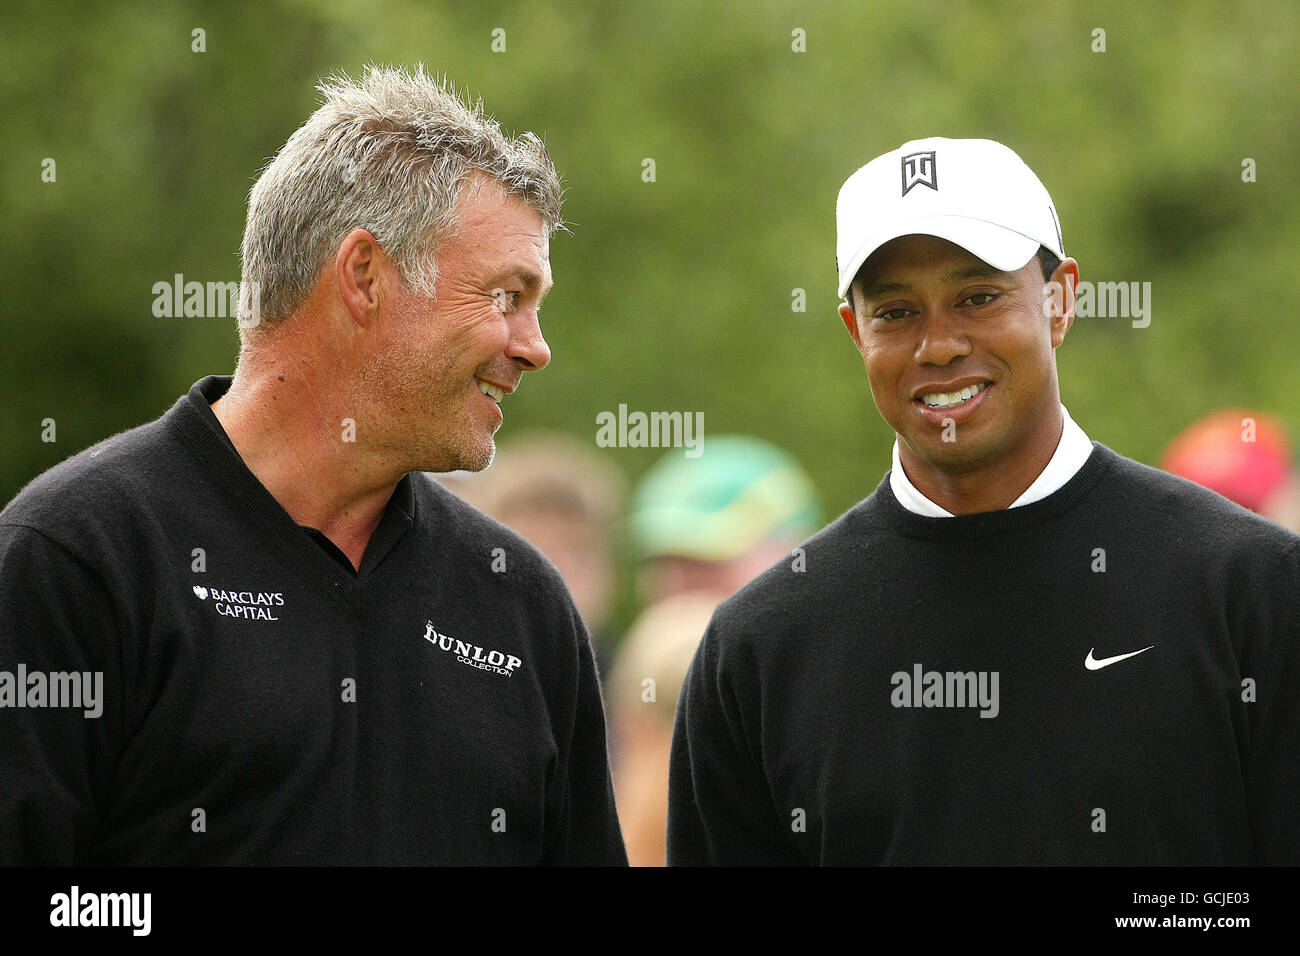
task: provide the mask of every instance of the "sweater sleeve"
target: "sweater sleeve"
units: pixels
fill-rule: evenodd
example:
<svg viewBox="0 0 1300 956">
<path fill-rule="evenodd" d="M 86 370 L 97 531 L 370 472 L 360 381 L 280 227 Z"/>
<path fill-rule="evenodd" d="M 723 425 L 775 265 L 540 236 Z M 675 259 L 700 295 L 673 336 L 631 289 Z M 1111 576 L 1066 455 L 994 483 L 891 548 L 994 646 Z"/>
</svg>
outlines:
<svg viewBox="0 0 1300 956">
<path fill-rule="evenodd" d="M 728 865 L 803 865 L 807 863 L 784 837 L 786 824 L 778 814 L 762 766 L 749 744 L 742 715 L 746 708 L 759 711 L 758 688 L 743 690 L 743 682 L 733 679 L 721 657 L 715 617 L 696 652 L 680 694 L 670 755 L 667 848 L 667 861 L 669 866 Z"/>
<path fill-rule="evenodd" d="M 114 604 L 102 580 L 61 546 L 34 529 L 15 524 L 0 525 L 0 865 L 68 865 L 85 864 L 107 796 L 119 746 L 121 669 Z M 67 706 L 76 682 L 76 706 Z"/>
<path fill-rule="evenodd" d="M 572 727 L 566 746 L 562 746 L 557 771 L 552 784 L 557 810 L 557 824 L 547 844 L 543 864 L 577 866 L 628 866 L 627 855 L 616 811 L 608 755 L 605 718 L 599 679 L 588 634 L 576 609 L 570 605 L 569 618 L 577 652 L 577 685 Z"/>
<path fill-rule="evenodd" d="M 1250 739 L 1245 771 L 1247 805 L 1255 844 L 1256 864 L 1300 866 L 1300 748 L 1300 551 L 1300 544 L 1293 544 L 1275 570 L 1276 576 L 1269 584 L 1271 612 L 1264 624 L 1265 633 L 1255 635 L 1242 662 L 1242 675 L 1255 678 L 1257 699 L 1247 705 L 1250 716 Z"/>
</svg>

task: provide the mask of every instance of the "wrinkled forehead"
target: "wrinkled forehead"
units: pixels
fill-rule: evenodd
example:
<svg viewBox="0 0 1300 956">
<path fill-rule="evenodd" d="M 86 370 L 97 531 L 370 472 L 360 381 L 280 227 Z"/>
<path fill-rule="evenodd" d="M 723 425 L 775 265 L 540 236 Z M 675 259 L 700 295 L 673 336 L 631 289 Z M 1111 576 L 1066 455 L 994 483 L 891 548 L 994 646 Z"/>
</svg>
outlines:
<svg viewBox="0 0 1300 956">
<path fill-rule="evenodd" d="M 549 230 L 539 212 L 520 197 L 507 193 L 498 184 L 482 185 L 475 194 L 462 196 L 459 206 L 456 226 L 444 251 L 449 252 L 453 246 L 468 256 L 478 268 L 493 273 L 512 270 L 528 277 L 530 282 L 548 285 L 550 280 L 549 246 Z"/>
</svg>

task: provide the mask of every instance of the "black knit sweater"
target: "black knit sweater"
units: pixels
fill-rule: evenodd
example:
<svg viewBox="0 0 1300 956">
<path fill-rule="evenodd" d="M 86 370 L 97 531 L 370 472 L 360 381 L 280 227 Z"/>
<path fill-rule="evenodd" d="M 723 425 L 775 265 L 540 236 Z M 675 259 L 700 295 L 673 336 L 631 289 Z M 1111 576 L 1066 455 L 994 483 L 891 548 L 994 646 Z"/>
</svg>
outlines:
<svg viewBox="0 0 1300 956">
<path fill-rule="evenodd" d="M 1092 455 L 1071 480 L 1047 498 L 1010 510 L 944 518 L 922 517 L 901 507 L 884 479 L 873 494 L 719 607 L 695 658 L 678 707 L 670 775 L 669 864 L 1300 864 L 1300 537 L 1196 486 L 1122 457 L 1096 442 Z"/>
<path fill-rule="evenodd" d="M 333 545 L 299 526 L 245 466 L 209 408 L 231 379 L 210 375 L 161 418 L 77 454 L 36 479 L 0 514 L 0 864 L 626 864 L 610 783 L 600 691 L 588 637 L 557 570 L 529 544 L 417 472 L 401 479 L 357 573 Z M 99 715 L 34 694 L 33 675 L 100 674 Z M 4 696 L 6 672 L 13 691 L 22 668 L 22 705 Z"/>
</svg>

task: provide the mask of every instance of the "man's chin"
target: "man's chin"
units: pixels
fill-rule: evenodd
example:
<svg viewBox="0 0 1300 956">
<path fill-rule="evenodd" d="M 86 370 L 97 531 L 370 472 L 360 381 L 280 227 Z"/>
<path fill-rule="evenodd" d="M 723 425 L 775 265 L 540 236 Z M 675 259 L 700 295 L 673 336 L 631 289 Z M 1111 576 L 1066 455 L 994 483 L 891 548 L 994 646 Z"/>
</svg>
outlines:
<svg viewBox="0 0 1300 956">
<path fill-rule="evenodd" d="M 463 449 L 459 457 L 459 464 L 457 470 L 476 472 L 484 470 L 492 464 L 496 455 L 496 444 L 493 436 L 488 436 L 485 442 L 472 448 Z"/>
<path fill-rule="evenodd" d="M 495 459 L 496 445 L 492 436 L 488 436 L 480 443 L 449 448 L 444 447 L 420 456 L 420 463 L 414 470 L 436 473 L 467 472 L 479 472 L 489 467 Z"/>
<path fill-rule="evenodd" d="M 944 441 L 940 432 L 936 431 L 933 435 L 910 436 L 906 442 L 911 455 L 928 467 L 953 474 L 959 474 L 975 470 L 989 463 L 990 459 L 996 457 L 994 450 L 987 447 L 987 442 L 963 441 L 959 431 L 952 442 Z"/>
</svg>

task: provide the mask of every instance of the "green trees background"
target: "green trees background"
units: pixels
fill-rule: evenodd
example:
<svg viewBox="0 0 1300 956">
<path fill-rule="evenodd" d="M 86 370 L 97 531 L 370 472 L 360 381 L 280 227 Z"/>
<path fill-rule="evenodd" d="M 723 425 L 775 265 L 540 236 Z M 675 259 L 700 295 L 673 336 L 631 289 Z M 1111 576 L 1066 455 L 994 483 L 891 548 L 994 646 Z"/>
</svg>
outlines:
<svg viewBox="0 0 1300 956">
<path fill-rule="evenodd" d="M 337 69 L 356 74 L 365 62 L 424 63 L 482 97 L 507 128 L 542 134 L 568 185 L 566 216 L 574 232 L 552 240 L 555 286 L 542 316 L 554 363 L 510 401 L 500 439 L 543 425 L 594 440 L 597 413 L 618 408 L 704 411 L 707 435 L 741 430 L 777 441 L 806 463 L 832 516 L 870 492 L 888 467 L 891 433 L 874 410 L 861 363 L 835 313 L 834 200 L 841 181 L 871 157 L 920 135 L 984 136 L 1008 142 L 1040 175 L 1058 203 L 1066 244 L 1087 280 L 1152 282 L 1152 324 L 1140 330 L 1123 319 L 1080 319 L 1058 354 L 1064 401 L 1090 436 L 1152 464 L 1169 438 L 1194 417 L 1225 404 L 1251 405 L 1300 423 L 1300 331 L 1291 290 L 1300 238 L 1299 6 L 1291 2 L 1222 4 L 879 2 L 507 2 L 266 0 L 255 4 L 38 3 L 6 13 L 0 43 L 3 347 L 0 351 L 0 499 L 6 501 L 40 471 L 101 438 L 160 415 L 200 376 L 232 370 L 238 346 L 234 320 L 153 317 L 153 284 L 179 274 L 201 281 L 236 281 L 245 196 L 259 169 L 315 106 L 314 80 Z M 657 450 L 600 449 L 633 479 L 658 457 Z M 57 442 L 41 441 L 44 419 L 57 422 Z M 791 311 L 794 289 L 806 290 L 806 312 Z M 505 30 L 505 52 L 492 52 L 493 29 Z M 1244 159 L 1255 160 L 1257 182 L 1243 182 Z M 56 160 L 56 181 L 42 181 L 44 159 Z M 644 159 L 654 159 L 655 182 L 643 182 Z M 192 51 L 194 29 L 203 29 L 205 52 Z"/>
</svg>

